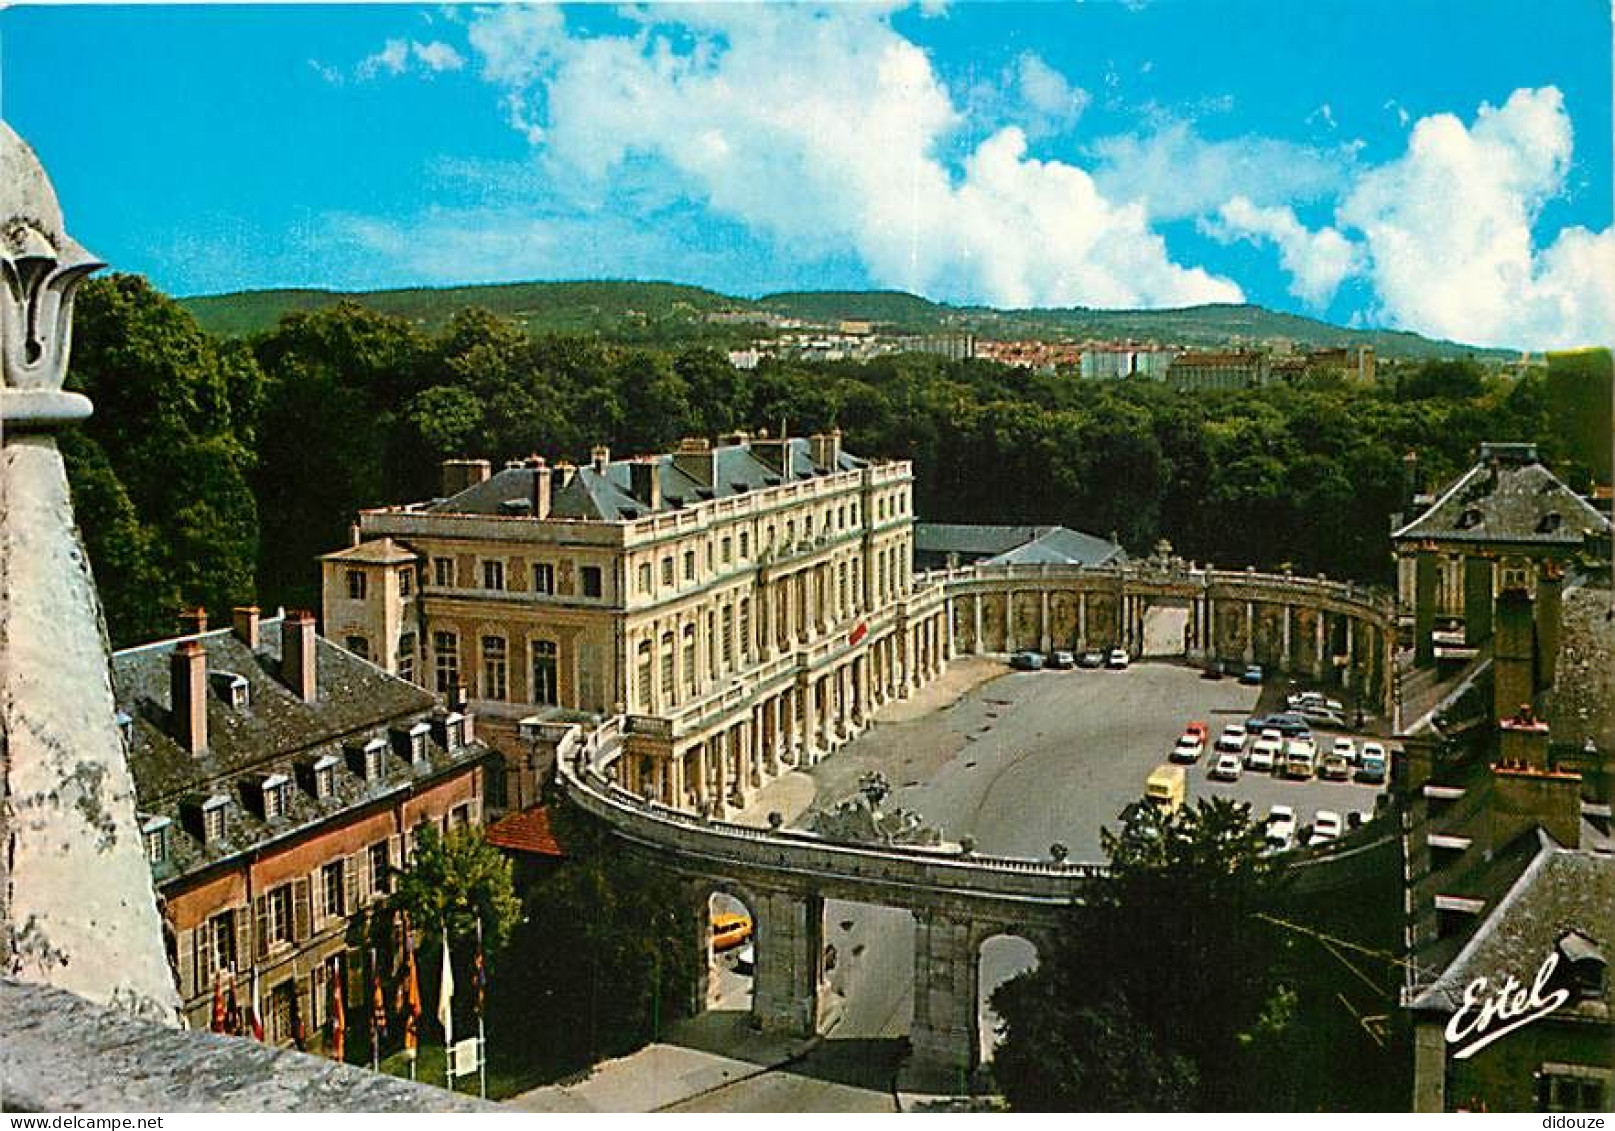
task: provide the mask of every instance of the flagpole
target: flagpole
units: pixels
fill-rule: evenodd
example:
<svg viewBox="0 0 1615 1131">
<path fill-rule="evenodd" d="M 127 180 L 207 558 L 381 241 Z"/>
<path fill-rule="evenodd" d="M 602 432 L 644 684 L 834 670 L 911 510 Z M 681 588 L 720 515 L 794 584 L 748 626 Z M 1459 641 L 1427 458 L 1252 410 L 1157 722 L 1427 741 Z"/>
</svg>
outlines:
<svg viewBox="0 0 1615 1131">
<path fill-rule="evenodd" d="M 454 1081 L 452 1057 L 453 1038 L 452 1002 L 454 987 L 448 938 L 448 923 L 444 921 L 442 937 L 442 970 L 439 1000 L 439 1019 L 444 1030 L 445 1048 L 445 1078 L 447 1090 L 454 1091 Z"/>
<path fill-rule="evenodd" d="M 371 992 L 370 1026 L 372 1053 L 372 1070 L 379 1073 L 379 1051 L 380 1035 L 376 1022 L 375 999 L 375 992 L 379 985 L 379 969 L 377 963 L 376 947 L 372 946 L 368 950 L 369 954 L 372 994 Z"/>
<path fill-rule="evenodd" d="M 487 1100 L 485 1026 L 484 1021 L 486 986 L 486 972 L 484 967 L 482 922 L 479 914 L 476 920 L 477 940 L 478 983 L 477 988 L 477 1004 L 479 1095 L 482 1100 Z"/>
</svg>

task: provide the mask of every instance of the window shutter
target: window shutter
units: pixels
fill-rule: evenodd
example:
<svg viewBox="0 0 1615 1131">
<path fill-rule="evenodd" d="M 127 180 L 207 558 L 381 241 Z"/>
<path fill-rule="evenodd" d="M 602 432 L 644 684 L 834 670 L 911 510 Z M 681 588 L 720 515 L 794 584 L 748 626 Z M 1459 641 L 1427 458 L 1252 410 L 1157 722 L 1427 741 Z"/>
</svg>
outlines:
<svg viewBox="0 0 1615 1131">
<path fill-rule="evenodd" d="M 369 902 L 374 890 L 374 879 L 371 872 L 371 855 L 368 846 L 350 858 L 354 863 L 357 887 L 357 899 L 361 902 Z M 350 911 L 356 911 L 358 907 L 357 903 Z"/>
<path fill-rule="evenodd" d="M 323 928 L 326 918 L 323 866 L 317 868 L 309 874 L 307 880 L 309 895 L 309 912 L 307 919 L 309 933 L 316 933 Z M 307 936 L 300 926 L 296 933 L 296 937 L 299 942 Z"/>
<path fill-rule="evenodd" d="M 403 855 L 403 837 L 396 834 L 388 837 L 388 856 L 390 868 L 402 870 L 407 867 L 408 862 Z"/>
<path fill-rule="evenodd" d="M 292 934 L 294 943 L 301 943 L 309 937 L 311 932 L 311 881 L 305 877 L 293 881 L 293 929 Z"/>
<path fill-rule="evenodd" d="M 343 912 L 347 917 L 355 914 L 359 905 L 359 872 L 360 862 L 366 854 L 364 849 L 345 858 L 343 865 L 344 895 Z"/>
<path fill-rule="evenodd" d="M 197 937 L 202 931 L 182 931 L 178 933 L 176 942 L 178 973 L 178 989 L 182 1002 L 198 993 L 196 985 L 197 957 Z"/>
<path fill-rule="evenodd" d="M 249 909 L 244 906 L 234 910 L 232 914 L 235 936 L 234 956 L 238 968 L 245 969 L 253 965 L 251 961 L 251 937 L 249 929 Z"/>
<path fill-rule="evenodd" d="M 267 896 L 260 895 L 255 898 L 255 956 L 260 960 L 267 958 L 269 947 L 269 914 Z"/>
</svg>

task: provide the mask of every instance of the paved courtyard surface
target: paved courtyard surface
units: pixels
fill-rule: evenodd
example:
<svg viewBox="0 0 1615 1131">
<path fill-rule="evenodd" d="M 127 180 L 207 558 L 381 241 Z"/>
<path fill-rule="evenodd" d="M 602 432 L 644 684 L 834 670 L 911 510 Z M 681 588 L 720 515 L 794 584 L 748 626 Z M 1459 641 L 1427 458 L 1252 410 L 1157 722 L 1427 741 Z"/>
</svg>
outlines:
<svg viewBox="0 0 1615 1131">
<path fill-rule="evenodd" d="M 803 778 L 811 779 L 815 804 L 831 804 L 855 792 L 859 776 L 874 769 L 885 773 L 895 791 L 886 804 L 914 809 L 952 841 L 970 834 L 981 852 L 1046 857 L 1053 842 L 1066 844 L 1074 860 L 1101 860 L 1100 830 L 1142 794 L 1144 779 L 1167 755 L 1188 720 L 1204 720 L 1215 735 L 1227 721 L 1243 721 L 1256 707 L 1260 689 L 1200 678 L 1198 671 L 1170 663 L 1140 663 L 1125 671 L 1015 672 L 999 675 L 981 659 L 967 658 L 947 693 L 936 692 L 930 713 L 901 712 L 905 721 L 881 721 L 841 751 L 752 807 L 764 814 L 773 807 L 800 822 L 809 796 Z M 702 1080 L 710 1083 L 667 1109 L 689 1111 L 890 1111 L 899 1105 L 899 1070 L 912 1015 L 912 917 L 905 911 L 828 900 L 825 937 L 839 955 L 832 979 L 841 1018 L 824 1038 L 775 1067 Z M 1291 804 L 1304 824 L 1317 808 L 1372 811 L 1375 788 L 1354 783 L 1294 782 L 1247 774 L 1236 784 L 1210 782 L 1205 759 L 1189 769 L 1189 799 L 1223 793 L 1249 800 L 1260 817 L 1274 802 Z M 985 944 L 981 960 L 982 996 L 1035 960 L 1030 947 L 1019 940 L 994 939 Z M 725 964 L 720 979 L 725 1010 L 744 1010 L 750 985 Z M 754 1064 L 769 1059 L 743 1051 L 751 1036 L 740 1026 L 734 1058 Z M 639 1094 L 660 1098 L 669 1092 L 645 1086 L 640 1072 Z M 610 1079 L 598 1076 L 597 1095 L 610 1091 Z M 984 1032 L 991 1031 L 991 1017 L 983 1004 Z"/>
</svg>

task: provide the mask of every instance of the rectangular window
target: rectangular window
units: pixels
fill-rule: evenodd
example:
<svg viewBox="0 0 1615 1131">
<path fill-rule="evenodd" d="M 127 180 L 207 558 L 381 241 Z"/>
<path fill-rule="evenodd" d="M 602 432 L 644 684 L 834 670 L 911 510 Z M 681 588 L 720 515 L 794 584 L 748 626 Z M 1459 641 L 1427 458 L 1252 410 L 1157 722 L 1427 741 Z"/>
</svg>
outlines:
<svg viewBox="0 0 1615 1131">
<path fill-rule="evenodd" d="M 751 608 L 749 599 L 742 599 L 739 604 L 739 634 L 740 650 L 743 661 L 749 661 L 751 653 Z"/>
<path fill-rule="evenodd" d="M 442 694 L 453 694 L 459 686 L 459 664 L 456 635 L 451 632 L 438 632 L 433 635 L 436 690 Z"/>
<path fill-rule="evenodd" d="M 603 594 L 603 582 L 602 571 L 600 567 L 586 565 L 581 567 L 580 573 L 582 590 L 582 595 L 586 598 L 599 599 Z"/>
<path fill-rule="evenodd" d="M 687 623 L 682 630 L 682 669 L 686 694 L 695 693 L 698 668 L 695 625 Z"/>
<path fill-rule="evenodd" d="M 454 587 L 454 563 L 451 558 L 443 557 L 433 558 L 434 584 L 440 587 L 450 588 Z"/>
<path fill-rule="evenodd" d="M 385 839 L 371 844 L 367 850 L 369 861 L 372 890 L 379 894 L 385 894 L 391 891 L 391 863 L 389 845 Z"/>
<path fill-rule="evenodd" d="M 167 827 L 163 826 L 148 830 L 143 834 L 148 862 L 154 864 L 159 864 L 167 861 Z"/>
<path fill-rule="evenodd" d="M 368 639 L 361 635 L 349 635 L 344 638 L 344 648 L 361 659 L 370 660 L 370 648 Z"/>
<path fill-rule="evenodd" d="M 398 580 L 400 597 L 407 597 L 412 594 L 414 582 L 414 567 L 407 567 L 399 571 Z"/>
<path fill-rule="evenodd" d="M 415 660 L 416 638 L 413 633 L 405 633 L 400 636 L 398 644 L 397 665 L 397 673 L 400 678 L 413 682 L 415 675 Z"/>
<path fill-rule="evenodd" d="M 483 588 L 489 590 L 503 590 L 505 586 L 505 579 L 504 562 L 500 560 L 487 560 L 482 563 Z"/>
<path fill-rule="evenodd" d="M 322 766 L 315 769 L 314 776 L 315 795 L 317 799 L 323 800 L 329 798 L 334 791 L 334 766 Z"/>
<path fill-rule="evenodd" d="M 842 561 L 838 566 L 838 592 L 837 605 L 838 610 L 845 610 L 847 607 L 849 574 L 847 561 Z"/>
<path fill-rule="evenodd" d="M 293 886 L 288 882 L 268 892 L 265 898 L 266 919 L 263 925 L 265 937 L 270 945 L 282 943 L 289 944 L 293 942 Z"/>
<path fill-rule="evenodd" d="M 484 636 L 481 641 L 483 662 L 483 698 L 502 702 L 508 698 L 508 668 L 506 639 L 498 636 Z"/>
<path fill-rule="evenodd" d="M 749 532 L 744 531 L 739 534 L 738 554 L 741 560 L 746 560 L 749 556 Z"/>
<path fill-rule="evenodd" d="M 726 604 L 722 610 L 721 652 L 722 658 L 722 664 L 725 670 L 731 669 L 733 665 L 733 643 L 734 611 L 732 606 Z"/>
<path fill-rule="evenodd" d="M 288 980 L 275 986 L 269 991 L 268 1026 L 267 1036 L 271 1042 L 284 1043 L 293 1040 L 292 1021 L 296 991 L 295 981 Z"/>
<path fill-rule="evenodd" d="M 532 567 L 533 592 L 544 595 L 552 595 L 555 590 L 555 576 L 553 564 L 548 563 L 534 563 Z"/>
<path fill-rule="evenodd" d="M 724 537 L 720 543 L 720 560 L 722 564 L 727 565 L 731 563 L 732 559 L 732 540 L 728 537 Z"/>
<path fill-rule="evenodd" d="M 694 581 L 696 576 L 696 556 L 694 550 L 686 550 L 683 556 L 683 573 L 685 581 Z"/>
<path fill-rule="evenodd" d="M 661 561 L 661 583 L 663 587 L 671 587 L 674 583 L 674 564 L 672 556 L 664 556 Z"/>
<path fill-rule="evenodd" d="M 648 563 L 640 563 L 638 570 L 638 589 L 641 594 L 650 593 L 652 586 L 652 566 Z"/>
<path fill-rule="evenodd" d="M 226 807 L 223 803 L 203 808 L 204 841 L 211 844 L 223 839 L 226 827 Z"/>
<path fill-rule="evenodd" d="M 349 599 L 364 600 L 366 596 L 366 576 L 363 571 L 349 569 L 346 576 Z"/>
<path fill-rule="evenodd" d="M 666 632 L 661 637 L 660 676 L 661 688 L 664 701 L 671 702 L 674 694 L 674 638 L 672 632 Z"/>
<path fill-rule="evenodd" d="M 197 976 L 198 988 L 211 987 L 218 973 L 228 971 L 236 962 L 236 913 L 232 910 L 219 913 L 208 919 L 202 930 L 199 951 L 200 963 Z"/>
<path fill-rule="evenodd" d="M 635 679 L 635 684 L 641 710 L 650 711 L 653 672 L 652 645 L 649 641 L 642 641 L 638 646 Z"/>
<path fill-rule="evenodd" d="M 533 702 L 542 705 L 558 705 L 558 682 L 557 643 L 547 640 L 533 640 L 531 644 L 531 660 L 532 674 L 531 697 Z"/>
<path fill-rule="evenodd" d="M 326 917 L 343 917 L 347 914 L 345 895 L 345 861 L 337 860 L 323 866 L 320 874 L 322 907 Z"/>
<path fill-rule="evenodd" d="M 274 819 L 285 815 L 287 803 L 287 785 L 283 783 L 266 783 L 263 789 L 263 803 L 265 819 Z"/>
</svg>

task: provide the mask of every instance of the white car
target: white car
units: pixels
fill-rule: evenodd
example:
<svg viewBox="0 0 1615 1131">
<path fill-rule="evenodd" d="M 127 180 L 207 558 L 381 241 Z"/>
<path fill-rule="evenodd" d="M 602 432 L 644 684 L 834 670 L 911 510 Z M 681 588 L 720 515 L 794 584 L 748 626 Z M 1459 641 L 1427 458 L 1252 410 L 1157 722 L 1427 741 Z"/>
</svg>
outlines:
<svg viewBox="0 0 1615 1131">
<path fill-rule="evenodd" d="M 1306 779 L 1313 777 L 1316 767 L 1316 746 L 1311 740 L 1301 739 L 1289 740 L 1285 749 L 1285 776 Z"/>
<path fill-rule="evenodd" d="M 1332 743 L 1331 753 L 1341 757 L 1354 766 L 1357 762 L 1357 751 L 1353 739 L 1338 736 Z"/>
<path fill-rule="evenodd" d="M 1185 762 L 1190 763 L 1198 761 L 1204 750 L 1203 741 L 1196 735 L 1186 733 L 1180 737 L 1170 755 L 1170 760 L 1174 762 Z"/>
<path fill-rule="evenodd" d="M 1340 814 L 1330 810 L 1321 810 L 1316 813 L 1313 826 L 1312 842 L 1322 842 L 1331 841 L 1339 838 L 1342 832 L 1343 824 Z"/>
<path fill-rule="evenodd" d="M 1211 778 L 1230 781 L 1238 781 L 1241 771 L 1241 763 L 1238 754 L 1223 753 L 1218 758 L 1215 764 L 1208 773 Z"/>
<path fill-rule="evenodd" d="M 1248 733 L 1244 725 L 1239 723 L 1231 723 L 1224 728 L 1216 741 L 1215 746 L 1218 752 L 1238 754 L 1243 752 Z"/>
<path fill-rule="evenodd" d="M 1325 710 L 1339 714 L 1344 712 L 1344 706 L 1340 701 L 1328 698 L 1320 692 L 1314 691 L 1306 691 L 1291 694 L 1286 697 L 1286 704 L 1293 710 L 1299 710 L 1309 708 Z"/>
<path fill-rule="evenodd" d="M 1117 648 L 1111 650 L 1107 659 L 1107 666 L 1112 669 L 1120 670 L 1128 668 L 1130 660 L 1128 653 L 1123 649 Z"/>
<path fill-rule="evenodd" d="M 1271 772 L 1282 752 L 1282 740 L 1274 734 L 1263 734 L 1252 746 L 1248 759 L 1248 768 L 1254 771 Z"/>
<path fill-rule="evenodd" d="M 1294 809 L 1287 805 L 1273 805 L 1270 810 L 1267 819 L 1265 837 L 1270 848 L 1277 850 L 1287 849 L 1293 845 L 1296 829 Z"/>
<path fill-rule="evenodd" d="M 1364 759 L 1375 757 L 1385 761 L 1387 757 L 1386 749 L 1383 744 L 1375 741 L 1365 741 L 1361 752 Z"/>
</svg>

